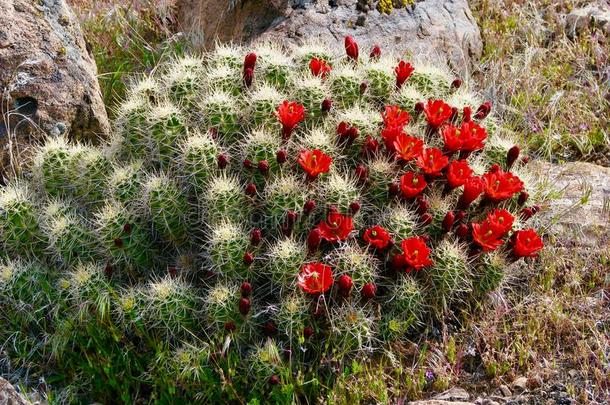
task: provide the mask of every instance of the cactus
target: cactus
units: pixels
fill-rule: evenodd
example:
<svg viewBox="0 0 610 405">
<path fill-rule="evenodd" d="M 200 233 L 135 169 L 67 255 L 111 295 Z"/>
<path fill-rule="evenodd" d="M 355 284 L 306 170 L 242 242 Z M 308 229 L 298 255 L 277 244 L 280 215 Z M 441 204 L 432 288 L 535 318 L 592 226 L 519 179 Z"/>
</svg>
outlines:
<svg viewBox="0 0 610 405">
<path fill-rule="evenodd" d="M 0 302 L 7 312 L 0 319 L 7 358 L 48 375 L 72 402 L 247 402 L 259 394 L 278 404 L 302 399 L 314 403 L 325 395 L 329 379 L 320 380 L 320 365 L 333 364 L 342 369 L 357 358 L 383 352 L 392 354 L 396 341 L 408 339 L 452 313 L 459 323 L 511 274 L 511 264 L 520 257 L 534 257 L 542 245 L 529 220 L 549 193 L 530 173 L 512 134 L 504 130 L 492 107 L 446 69 L 429 63 L 408 63 L 377 47 L 370 56 L 359 54 L 354 38 L 347 38 L 346 57 L 310 41 L 289 52 L 270 42 L 248 50 L 232 45 L 221 45 L 209 53 L 167 61 L 132 86 L 117 114 L 114 137 L 98 146 L 79 145 L 62 138 L 47 138 L 21 179 L 0 190 L 0 236 L 3 251 L 12 258 L 0 265 Z M 404 2 L 379 2 L 385 7 L 404 7 Z"/>
</svg>

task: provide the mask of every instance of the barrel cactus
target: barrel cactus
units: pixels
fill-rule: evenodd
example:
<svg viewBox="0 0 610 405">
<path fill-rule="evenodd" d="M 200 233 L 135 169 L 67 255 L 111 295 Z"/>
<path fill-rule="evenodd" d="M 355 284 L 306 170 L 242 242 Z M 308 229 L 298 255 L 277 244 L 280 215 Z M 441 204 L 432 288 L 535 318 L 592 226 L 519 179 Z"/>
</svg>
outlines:
<svg viewBox="0 0 610 405">
<path fill-rule="evenodd" d="M 11 329 L 30 321 L 47 337 L 36 351 L 36 369 L 53 375 L 71 395 L 88 395 L 96 400 L 130 402 L 144 393 L 161 402 L 178 395 L 197 401 L 250 396 L 267 389 L 286 402 L 297 400 L 304 372 L 312 372 L 323 357 L 342 362 L 388 349 L 397 340 L 410 338 L 502 285 L 503 277 L 515 260 L 536 256 L 543 242 L 529 223 L 545 193 L 527 172 L 527 158 L 502 130 L 491 106 L 445 69 L 427 65 L 415 66 L 375 46 L 369 57 L 360 55 L 358 44 L 348 36 L 343 53 L 315 44 L 290 52 L 268 43 L 251 50 L 225 45 L 208 54 L 178 59 L 157 69 L 130 90 L 117 119 L 113 139 L 99 146 L 74 144 L 62 138 L 50 138 L 38 151 L 24 177 L 0 190 L 0 240 L 7 255 L 0 276 L 3 302 L 11 312 L 24 285 L 42 292 L 30 305 L 44 305 L 45 319 L 0 318 L 3 337 L 16 335 Z M 240 378 L 252 389 L 237 394 L 227 381 Z M 32 268 L 30 280 L 24 280 L 25 268 Z M 8 347 L 9 356 L 24 356 Z"/>
</svg>

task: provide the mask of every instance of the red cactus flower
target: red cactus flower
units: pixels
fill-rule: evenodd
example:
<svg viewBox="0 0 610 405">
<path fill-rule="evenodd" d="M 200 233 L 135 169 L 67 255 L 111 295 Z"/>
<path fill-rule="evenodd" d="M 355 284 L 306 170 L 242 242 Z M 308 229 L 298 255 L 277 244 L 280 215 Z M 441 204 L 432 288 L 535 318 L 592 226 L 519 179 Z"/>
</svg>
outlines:
<svg viewBox="0 0 610 405">
<path fill-rule="evenodd" d="M 333 276 L 332 269 L 330 266 L 320 263 L 308 263 L 303 265 L 297 279 L 297 285 L 302 288 L 303 291 L 310 294 L 318 294 L 326 292 L 333 285 Z"/>
<path fill-rule="evenodd" d="M 376 225 L 366 230 L 363 235 L 363 240 L 370 245 L 380 250 L 384 249 L 390 245 L 391 241 L 391 236 L 388 231 L 380 226 Z"/>
<path fill-rule="evenodd" d="M 489 222 L 495 234 L 500 235 L 501 237 L 508 233 L 512 228 L 513 223 L 515 218 L 510 212 L 505 209 L 496 209 L 487 215 L 487 219 Z"/>
<path fill-rule="evenodd" d="M 348 35 L 345 38 L 344 44 L 346 53 L 348 57 L 354 61 L 357 61 L 358 59 L 359 54 L 358 45 L 354 39 L 353 37 Z"/>
<path fill-rule="evenodd" d="M 498 233 L 496 228 L 493 226 L 489 220 L 485 220 L 481 223 L 472 223 L 472 236 L 474 240 L 478 245 L 482 247 L 484 251 L 492 251 L 500 247 L 503 243 L 502 236 Z"/>
<path fill-rule="evenodd" d="M 396 85 L 399 89 L 405 81 L 410 77 L 414 70 L 414 67 L 409 63 L 405 62 L 401 60 L 398 65 L 394 70 L 396 75 Z"/>
<path fill-rule="evenodd" d="M 343 215 L 335 211 L 331 211 L 328 215 L 325 221 L 321 221 L 316 229 L 319 229 L 321 238 L 329 242 L 334 242 L 347 239 L 354 228 L 353 224 L 353 220 L 351 217 Z"/>
<path fill-rule="evenodd" d="M 422 192 L 428 184 L 422 174 L 416 174 L 412 172 L 406 172 L 400 179 L 400 188 L 402 195 L 406 198 L 412 198 L 416 196 Z"/>
<path fill-rule="evenodd" d="M 288 139 L 292 133 L 294 129 L 300 122 L 304 120 L 305 116 L 305 111 L 304 106 L 300 104 L 295 102 L 291 102 L 284 100 L 277 108 L 276 112 L 274 113 L 282 125 L 283 129 L 283 138 Z"/>
<path fill-rule="evenodd" d="M 339 276 L 338 283 L 339 289 L 343 296 L 347 297 L 349 294 L 353 286 L 353 282 L 351 277 L 348 275 L 343 275 Z"/>
<path fill-rule="evenodd" d="M 446 103 L 442 100 L 435 100 L 429 99 L 425 105 L 423 111 L 425 114 L 429 125 L 434 128 L 439 128 L 443 124 L 449 120 L 452 114 L 451 106 Z"/>
<path fill-rule="evenodd" d="M 421 155 L 423 151 L 424 142 L 421 139 L 410 136 L 401 131 L 393 142 L 394 149 L 399 157 L 404 160 L 407 161 L 414 159 Z"/>
<path fill-rule="evenodd" d="M 443 154 L 441 150 L 437 148 L 426 148 L 423 153 L 418 156 L 416 163 L 419 168 L 425 173 L 432 176 L 437 176 L 448 164 L 449 158 Z"/>
<path fill-rule="evenodd" d="M 449 163 L 446 175 L 447 183 L 451 189 L 464 185 L 469 178 L 472 177 L 473 171 L 468 164 L 467 160 L 463 159 L 464 160 L 454 160 Z"/>
<path fill-rule="evenodd" d="M 484 142 L 487 138 L 488 135 L 486 130 L 482 127 L 473 121 L 463 121 L 461 127 L 461 131 L 463 135 L 463 142 L 461 150 L 469 152 L 475 151 L 484 148 Z"/>
<path fill-rule="evenodd" d="M 309 63 L 309 67 L 311 72 L 314 76 L 318 76 L 324 78 L 325 78 L 332 69 L 332 66 L 322 59 L 316 58 L 312 58 Z"/>
<path fill-rule="evenodd" d="M 401 247 L 403 251 L 403 261 L 412 269 L 419 270 L 424 267 L 431 265 L 433 262 L 430 258 L 430 250 L 426 244 L 426 241 L 420 237 L 412 237 L 401 241 Z"/>
<path fill-rule="evenodd" d="M 540 237 L 534 229 L 518 230 L 513 236 L 513 245 L 512 254 L 517 257 L 538 257 L 538 251 L 542 249 L 544 245 Z"/>
<path fill-rule="evenodd" d="M 473 201 L 476 200 L 483 191 L 485 186 L 484 181 L 480 177 L 476 176 L 471 176 L 464 184 L 464 189 L 462 194 L 458 202 L 457 208 L 462 210 L 468 208 Z"/>
<path fill-rule="evenodd" d="M 381 56 L 381 50 L 380 46 L 376 44 L 373 47 L 371 50 L 369 57 L 372 59 L 379 59 Z"/>
<path fill-rule="evenodd" d="M 394 143 L 399 136 L 404 133 L 403 127 L 399 126 L 392 126 L 390 127 L 383 128 L 381 132 L 381 136 L 384 142 L 387 151 L 394 155 L 395 152 Z"/>
<path fill-rule="evenodd" d="M 482 176 L 485 188 L 485 196 L 495 203 L 512 197 L 514 194 L 522 191 L 524 186 L 523 182 L 519 178 L 519 177 L 509 172 L 505 172 L 499 168 L 499 170 L 487 173 Z"/>
<path fill-rule="evenodd" d="M 445 151 L 450 152 L 456 152 L 461 150 L 463 145 L 463 138 L 461 130 L 453 125 L 447 124 L 442 127 L 440 131 L 442 137 L 444 141 L 444 147 Z"/>
<path fill-rule="evenodd" d="M 375 297 L 376 296 L 377 288 L 375 284 L 371 282 L 370 283 L 366 283 L 362 288 L 361 293 L 362 297 L 366 299 L 371 299 Z"/>
<path fill-rule="evenodd" d="M 403 128 L 410 120 L 410 116 L 408 112 L 403 110 L 398 106 L 394 105 L 386 105 L 384 110 L 385 111 L 381 113 L 384 125 L 387 128 L 396 127 Z"/>
<path fill-rule="evenodd" d="M 316 149 L 314 150 L 304 150 L 300 152 L 297 162 L 307 174 L 308 178 L 312 180 L 316 179 L 320 174 L 328 172 L 333 159 L 320 150 Z"/>
</svg>

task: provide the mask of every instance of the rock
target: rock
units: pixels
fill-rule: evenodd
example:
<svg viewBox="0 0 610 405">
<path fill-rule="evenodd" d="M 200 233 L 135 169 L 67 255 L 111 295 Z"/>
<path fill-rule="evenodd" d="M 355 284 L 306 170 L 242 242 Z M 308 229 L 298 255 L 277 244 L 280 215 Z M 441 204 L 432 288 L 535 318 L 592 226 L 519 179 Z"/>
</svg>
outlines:
<svg viewBox="0 0 610 405">
<path fill-rule="evenodd" d="M 293 9 L 286 0 L 275 0 L 268 2 L 260 0 L 250 0 L 228 10 L 226 0 L 179 0 L 178 5 L 178 17 L 186 31 L 204 34 L 204 45 L 211 46 L 217 36 L 222 41 L 234 40 L 240 41 L 277 39 L 287 45 L 298 46 L 305 40 L 317 38 L 329 44 L 337 44 L 342 46 L 345 35 L 352 35 L 359 43 L 363 53 L 367 53 L 374 44 L 401 52 L 409 51 L 416 55 L 424 54 L 445 61 L 460 72 L 465 71 L 474 59 L 480 57 L 483 48 L 480 33 L 466 0 L 425 0 L 403 9 L 395 9 L 390 15 L 382 14 L 373 9 L 364 14 L 356 10 L 368 8 L 362 1 L 350 0 L 336 1 L 335 7 L 330 7 L 328 0 L 305 5 L 302 9 Z M 267 6 L 261 8 L 261 2 Z M 367 18 L 363 24 L 363 15 Z"/>
<path fill-rule="evenodd" d="M 407 402 L 407 405 L 476 405 L 472 402 L 456 401 L 454 401 L 431 399 L 432 400 L 411 401 Z"/>
<path fill-rule="evenodd" d="M 444 392 L 434 396 L 433 399 L 439 400 L 454 401 L 468 401 L 470 398 L 470 394 L 465 390 L 458 387 L 454 387 Z"/>
<path fill-rule="evenodd" d="M 510 397 L 512 394 L 508 386 L 503 384 L 504 385 L 500 385 L 499 390 L 503 397 Z"/>
<path fill-rule="evenodd" d="M 522 393 L 526 391 L 527 389 L 527 378 L 522 376 L 523 377 L 519 377 L 513 381 L 512 386 L 513 390 L 518 393 Z"/>
<path fill-rule="evenodd" d="M 584 248 L 599 249 L 604 245 L 608 246 L 610 238 L 610 214 L 607 207 L 607 202 L 610 197 L 610 168 L 583 162 L 573 162 L 560 165 L 540 162 L 534 162 L 532 171 L 539 176 L 548 180 L 553 189 L 561 193 L 559 198 L 551 200 L 548 206 L 544 208 L 540 214 L 540 219 L 543 224 L 548 224 L 547 232 L 557 237 L 563 242 Z"/>
<path fill-rule="evenodd" d="M 597 4 L 589 4 L 585 7 L 573 9 L 566 17 L 566 28 L 569 35 L 575 35 L 590 27 L 598 27 L 610 35 L 610 5 L 603 3 L 599 3 Z"/>
<path fill-rule="evenodd" d="M 31 404 L 28 400 L 15 390 L 15 388 L 7 381 L 0 376 L 0 405 L 29 405 Z"/>
<path fill-rule="evenodd" d="M 108 134 L 110 128 L 96 75 L 97 71 L 94 61 L 87 51 L 85 42 L 76 18 L 64 0 L 0 0 L 0 9 L 3 15 L 0 31 L 0 85 L 2 90 L 1 111 L 6 120 L 0 119 L 0 177 L 9 160 L 7 149 L 9 136 L 14 135 L 12 155 L 17 159 L 15 147 L 25 146 L 45 133 L 56 134 L 68 133 L 71 137 L 79 139 L 94 139 Z"/>
</svg>

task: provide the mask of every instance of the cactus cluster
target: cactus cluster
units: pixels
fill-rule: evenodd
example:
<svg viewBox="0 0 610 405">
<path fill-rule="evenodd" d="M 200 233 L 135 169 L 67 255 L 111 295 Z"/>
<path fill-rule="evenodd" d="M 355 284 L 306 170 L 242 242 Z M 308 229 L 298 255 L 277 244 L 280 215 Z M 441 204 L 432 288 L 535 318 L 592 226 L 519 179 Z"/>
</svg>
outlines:
<svg viewBox="0 0 610 405">
<path fill-rule="evenodd" d="M 5 255 L 0 267 L 1 339 L 13 342 L 4 346 L 15 368 L 54 378 L 65 397 L 130 402 L 140 394 L 164 402 L 177 395 L 196 401 L 243 398 L 271 389 L 276 400 L 290 402 L 311 393 L 302 376 L 328 357 L 340 362 L 386 350 L 393 341 L 410 338 L 500 286 L 510 264 L 523 257 L 535 257 L 543 242 L 527 224 L 545 194 L 527 172 L 527 158 L 502 130 L 488 103 L 447 70 L 422 63 L 411 64 L 375 46 L 368 57 L 360 56 L 358 44 L 348 36 L 344 53 L 311 43 L 290 52 L 268 43 L 247 50 L 226 45 L 200 57 L 184 57 L 164 64 L 132 86 L 115 122 L 115 134 L 106 144 L 95 146 L 70 143 L 63 138 L 50 138 L 38 151 L 24 177 L 0 190 L 0 237 Z M 238 393 L 236 380 L 251 388 Z"/>
</svg>

